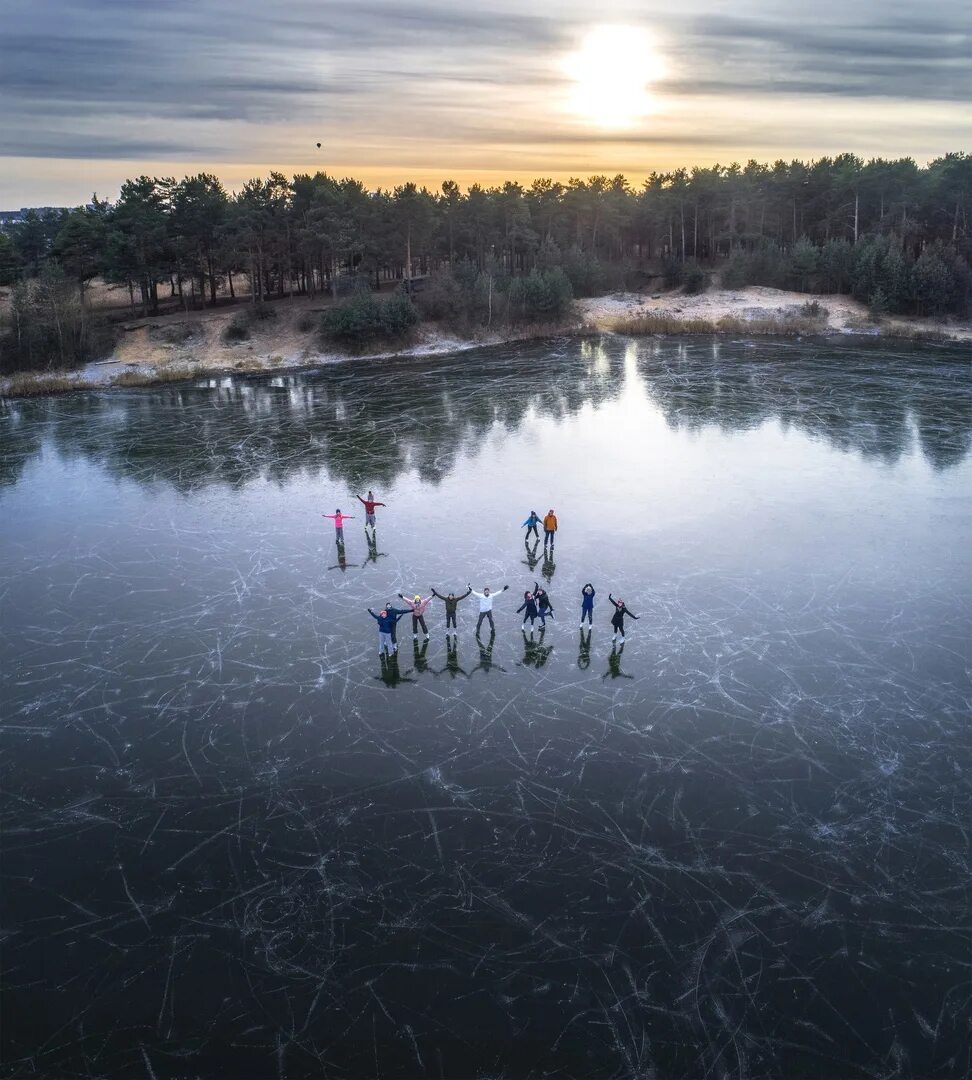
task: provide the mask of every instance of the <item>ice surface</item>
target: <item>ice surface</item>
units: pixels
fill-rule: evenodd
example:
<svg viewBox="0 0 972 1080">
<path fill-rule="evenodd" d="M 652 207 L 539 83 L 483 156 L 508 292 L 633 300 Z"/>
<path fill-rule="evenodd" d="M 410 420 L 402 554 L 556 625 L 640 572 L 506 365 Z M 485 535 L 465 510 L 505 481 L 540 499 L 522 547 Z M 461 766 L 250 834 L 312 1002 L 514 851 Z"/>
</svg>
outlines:
<svg viewBox="0 0 972 1080">
<path fill-rule="evenodd" d="M 972 1070 L 971 640 L 972 481 L 969 357 L 961 350 L 801 343 L 647 343 L 608 339 L 481 351 L 423 364 L 354 364 L 321 372 L 5 404 L 0 461 L 2 728 L 3 1076 L 953 1077 Z M 432 604 L 427 645 L 401 620 L 398 662 L 380 664 L 370 605 L 469 583 L 511 589 L 495 602 L 496 641 L 475 642 L 476 600 L 460 604 L 458 643 L 446 645 L 442 603 Z M 541 573 L 558 613 L 544 634 L 523 635 L 515 608 Z M 554 507 L 562 523 L 553 557 L 524 543 L 520 521 Z M 611 648 L 609 590 L 637 613 L 623 648 Z M 359 495 L 372 487 L 381 501 L 376 545 L 365 544 Z M 578 631 L 581 584 L 598 588 L 592 635 Z M 354 513 L 339 551 L 326 512 Z"/>
</svg>

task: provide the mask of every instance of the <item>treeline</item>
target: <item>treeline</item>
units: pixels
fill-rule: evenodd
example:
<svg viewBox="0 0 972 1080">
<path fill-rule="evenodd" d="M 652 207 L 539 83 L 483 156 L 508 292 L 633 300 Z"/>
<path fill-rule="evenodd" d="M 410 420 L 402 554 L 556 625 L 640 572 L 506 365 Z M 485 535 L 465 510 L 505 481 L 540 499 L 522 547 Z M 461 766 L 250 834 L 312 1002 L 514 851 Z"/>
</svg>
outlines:
<svg viewBox="0 0 972 1080">
<path fill-rule="evenodd" d="M 94 346 L 85 324 L 88 286 L 95 278 L 127 288 L 132 312 L 158 313 L 161 300 L 189 309 L 244 298 L 256 304 L 277 295 L 356 292 L 360 285 L 446 272 L 429 304 L 446 316 L 481 322 L 506 317 L 561 309 L 564 295 L 588 295 L 643 283 L 661 273 L 667 285 L 701 289 L 714 268 L 731 287 L 750 283 L 852 293 L 879 311 L 921 314 L 966 313 L 970 307 L 972 155 L 953 152 L 921 168 L 911 159 L 865 161 L 849 153 L 816 161 L 737 164 L 653 174 L 637 189 L 622 176 L 596 176 L 563 184 L 547 179 L 462 191 L 450 180 L 434 192 L 411 184 L 372 192 L 354 179 L 337 180 L 323 173 L 252 180 L 230 195 L 215 176 L 203 173 L 185 179 L 138 177 L 123 184 L 118 200 L 47 215 L 33 214 L 0 236 L 0 283 L 13 286 L 13 314 L 8 329 L 23 360 L 47 352 L 64 362 L 80 359 Z"/>
</svg>

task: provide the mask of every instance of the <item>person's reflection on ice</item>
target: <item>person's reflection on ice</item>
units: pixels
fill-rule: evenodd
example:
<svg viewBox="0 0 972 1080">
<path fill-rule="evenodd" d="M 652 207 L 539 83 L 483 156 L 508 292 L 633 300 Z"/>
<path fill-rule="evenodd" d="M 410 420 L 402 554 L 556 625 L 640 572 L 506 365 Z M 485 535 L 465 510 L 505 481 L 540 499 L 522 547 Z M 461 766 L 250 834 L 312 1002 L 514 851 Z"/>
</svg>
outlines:
<svg viewBox="0 0 972 1080">
<path fill-rule="evenodd" d="M 327 569 L 339 569 L 344 573 L 348 568 L 345 545 L 339 539 L 336 544 L 337 563 Z"/>
<path fill-rule="evenodd" d="M 492 655 L 495 638 L 495 633 L 490 635 L 488 643 L 484 645 L 481 640 L 476 639 L 479 646 L 480 661 L 473 669 L 471 675 L 479 670 L 483 670 L 487 675 L 493 666 L 502 671 L 507 670 L 492 660 Z"/>
<path fill-rule="evenodd" d="M 612 648 L 611 654 L 608 658 L 608 671 L 603 674 L 601 679 L 605 679 L 610 676 L 612 679 L 620 677 L 624 678 L 633 679 L 634 676 L 624 673 L 621 669 L 621 661 L 624 650 L 624 643 L 619 646 L 615 644 Z"/>
<path fill-rule="evenodd" d="M 429 639 L 425 638 L 421 643 L 417 640 L 413 640 L 413 662 L 415 671 L 420 674 L 426 672 L 429 668 L 428 662 L 426 657 L 429 646 Z"/>
<path fill-rule="evenodd" d="M 361 564 L 362 568 L 366 567 L 370 563 L 376 563 L 379 557 L 385 557 L 387 553 L 378 552 L 377 539 L 375 533 L 369 534 L 366 532 L 368 555 L 364 563 Z"/>
<path fill-rule="evenodd" d="M 413 683 L 418 681 L 407 676 L 412 672 L 411 668 L 403 675 L 400 671 L 397 652 L 387 657 L 383 653 L 380 658 L 381 673 L 373 678 L 383 682 L 387 687 L 394 688 L 403 683 Z"/>
<path fill-rule="evenodd" d="M 532 573 L 540 561 L 540 559 L 537 553 L 539 546 L 539 539 L 537 539 L 531 547 L 529 543 L 525 542 L 526 559 L 522 560 L 528 567 Z"/>
<path fill-rule="evenodd" d="M 553 650 L 553 646 L 543 646 L 546 630 L 542 628 L 536 638 L 532 629 L 528 635 L 526 631 L 522 630 L 524 646 L 524 655 L 522 660 L 517 662 L 522 666 L 538 668 L 543 667 Z"/>
<path fill-rule="evenodd" d="M 544 666 L 551 653 L 553 652 L 553 646 L 544 646 L 543 643 L 546 631 L 544 626 L 539 633 L 536 654 L 535 667 L 538 669 Z"/>
<path fill-rule="evenodd" d="M 447 661 L 444 667 L 437 670 L 430 667 L 429 669 L 433 675 L 438 676 L 447 672 L 453 678 L 460 674 L 467 678 L 470 676 L 459 664 L 458 653 L 458 642 L 457 638 L 454 634 L 451 639 L 447 635 Z"/>
<path fill-rule="evenodd" d="M 591 658 L 590 654 L 592 633 L 591 630 L 581 630 L 580 635 L 580 641 L 577 665 L 582 670 L 586 670 L 590 667 Z"/>
</svg>

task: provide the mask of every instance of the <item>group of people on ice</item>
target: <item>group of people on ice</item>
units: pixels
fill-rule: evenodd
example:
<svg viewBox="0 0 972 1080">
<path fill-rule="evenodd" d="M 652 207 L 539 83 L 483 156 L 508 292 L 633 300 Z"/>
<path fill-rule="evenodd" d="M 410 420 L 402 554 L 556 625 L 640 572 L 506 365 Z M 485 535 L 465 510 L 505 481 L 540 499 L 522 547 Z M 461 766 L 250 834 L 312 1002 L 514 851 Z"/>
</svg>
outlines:
<svg viewBox="0 0 972 1080">
<path fill-rule="evenodd" d="M 495 635 L 493 612 L 494 601 L 510 588 L 506 584 L 496 593 L 486 586 L 479 593 L 468 583 L 466 591 L 459 594 L 453 592 L 443 593 L 431 588 L 428 597 L 416 593 L 411 600 L 399 592 L 398 597 L 408 606 L 400 609 L 388 603 L 378 611 L 368 608 L 368 612 L 378 623 L 380 656 L 393 656 L 397 650 L 396 628 L 400 619 L 411 614 L 413 638 L 417 640 L 421 630 L 427 640 L 430 636 L 425 616 L 434 599 L 440 600 L 444 605 L 446 617 L 446 634 L 458 635 L 457 612 L 459 603 L 472 594 L 478 601 L 480 608 L 475 632 L 478 639 L 484 621 L 488 622 L 491 637 Z M 529 624 L 531 634 L 538 620 L 542 631 L 546 628 L 546 622 L 555 616 L 553 605 L 545 588 L 535 581 L 532 590 L 524 591 L 523 602 L 515 613 L 523 613 L 522 629 L 525 633 Z M 527 528 L 526 539 L 532 534 L 539 540 L 539 526 L 544 527 L 544 549 L 553 550 L 558 524 L 554 510 L 550 509 L 542 519 L 533 510 L 521 526 Z M 614 641 L 625 642 L 624 620 L 626 616 L 636 620 L 640 618 L 628 609 L 623 599 L 615 599 L 609 592 L 609 601 L 614 609 L 611 619 Z M 592 627 L 596 591 L 591 583 L 586 583 L 581 590 L 580 628 Z M 366 498 L 355 496 L 365 507 L 365 529 L 376 530 L 375 508 L 386 504 L 375 500 L 373 492 L 369 490 Z M 354 516 L 342 514 L 339 508 L 335 513 L 321 515 L 333 520 L 338 547 L 344 544 L 343 523 Z"/>
<path fill-rule="evenodd" d="M 493 602 L 510 588 L 507 584 L 495 594 L 488 586 L 478 593 L 470 584 L 465 592 L 443 594 L 433 588 L 427 597 L 417 594 L 411 599 L 401 594 L 397 594 L 408 607 L 400 609 L 388 603 L 378 611 L 368 608 L 368 613 L 378 622 L 379 640 L 379 654 L 391 656 L 397 649 L 396 628 L 400 619 L 411 613 L 413 638 L 418 639 L 420 629 L 427 640 L 430 635 L 424 616 L 435 597 L 444 603 L 446 615 L 446 634 L 457 635 L 456 613 L 459 603 L 471 595 L 479 601 L 479 615 L 475 632 L 478 639 L 484 621 L 488 622 L 491 637 L 495 635 L 495 624 L 493 618 Z M 529 624 L 531 633 L 538 619 L 542 630 L 546 627 L 546 619 L 555 617 L 553 606 L 547 591 L 535 581 L 533 589 L 524 592 L 522 605 L 515 611 L 524 613 L 522 629 L 525 633 Z M 615 599 L 609 592 L 609 601 L 614 609 L 610 622 L 614 630 L 613 639 L 621 644 L 625 641 L 624 617 L 640 618 L 628 609 L 623 599 Z M 595 590 L 592 584 L 588 583 L 583 586 L 581 594 L 581 629 L 592 626 Z"/>
</svg>

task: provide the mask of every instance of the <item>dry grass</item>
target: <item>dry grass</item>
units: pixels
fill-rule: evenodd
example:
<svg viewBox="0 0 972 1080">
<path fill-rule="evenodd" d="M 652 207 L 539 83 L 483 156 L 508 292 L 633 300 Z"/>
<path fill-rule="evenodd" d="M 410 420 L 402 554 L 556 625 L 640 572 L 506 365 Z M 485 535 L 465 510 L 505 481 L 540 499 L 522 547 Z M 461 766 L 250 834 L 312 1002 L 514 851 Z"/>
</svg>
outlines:
<svg viewBox="0 0 972 1080">
<path fill-rule="evenodd" d="M 871 333 L 880 332 L 878 321 L 870 316 L 853 316 L 846 319 L 844 323 L 844 330 L 855 333 Z"/>
<path fill-rule="evenodd" d="M 60 375 L 40 375 L 29 373 L 19 373 L 10 377 L 5 389 L 0 390 L 0 396 L 12 398 L 17 397 L 28 397 L 58 394 L 76 390 L 80 387 L 74 379 Z"/>
<path fill-rule="evenodd" d="M 119 387 L 138 387 L 153 386 L 180 381 L 185 381 L 195 377 L 197 373 L 188 367 L 178 366 L 157 368 L 151 371 L 127 371 L 120 374 L 113 380 L 112 385 Z"/>
<path fill-rule="evenodd" d="M 606 328 L 619 334 L 642 335 L 666 334 L 676 335 L 737 333 L 747 335 L 772 336 L 801 336 L 817 334 L 826 331 L 826 325 L 818 319 L 806 316 L 751 319 L 727 316 L 714 320 L 697 317 L 683 318 L 662 312 L 658 313 L 645 313 L 634 316 L 605 320 Z"/>
<path fill-rule="evenodd" d="M 881 327 L 881 336 L 907 341 L 934 343 L 939 344 L 946 343 L 959 339 L 942 330 L 899 324 L 892 324 Z"/>
<path fill-rule="evenodd" d="M 586 329 L 585 325 L 576 319 L 562 321 L 517 323 L 504 333 L 505 340 L 518 341 L 529 341 L 552 337 L 569 336 L 582 332 Z"/>
</svg>

